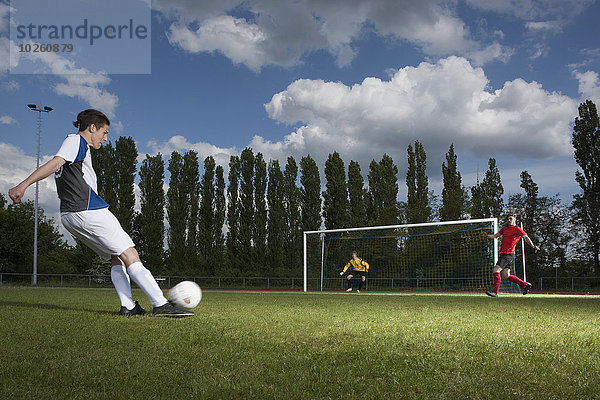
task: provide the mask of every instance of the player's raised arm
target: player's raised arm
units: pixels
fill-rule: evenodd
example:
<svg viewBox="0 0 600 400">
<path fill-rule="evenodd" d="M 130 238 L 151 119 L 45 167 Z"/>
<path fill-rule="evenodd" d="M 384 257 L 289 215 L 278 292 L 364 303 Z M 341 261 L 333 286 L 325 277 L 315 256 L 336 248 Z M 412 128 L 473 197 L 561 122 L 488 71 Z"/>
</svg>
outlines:
<svg viewBox="0 0 600 400">
<path fill-rule="evenodd" d="M 13 202 L 17 203 L 21 200 L 24 195 L 25 191 L 28 187 L 34 183 L 44 179 L 49 176 L 55 172 L 63 165 L 64 165 L 65 161 L 62 157 L 56 156 L 55 157 L 40 167 L 36 170 L 27 178 L 19 184 L 9 190 L 9 195 Z"/>
<path fill-rule="evenodd" d="M 526 236 L 523 236 L 524 241 L 531 247 L 536 250 L 536 251 L 540 249 L 540 247 L 536 245 L 534 245 L 532 241 L 528 236 L 529 235 L 524 235 Z"/>
<path fill-rule="evenodd" d="M 499 232 L 495 234 L 490 234 L 490 233 L 486 231 L 482 231 L 481 234 L 481 235 L 490 239 L 495 239 L 501 236 L 500 232 Z"/>
</svg>

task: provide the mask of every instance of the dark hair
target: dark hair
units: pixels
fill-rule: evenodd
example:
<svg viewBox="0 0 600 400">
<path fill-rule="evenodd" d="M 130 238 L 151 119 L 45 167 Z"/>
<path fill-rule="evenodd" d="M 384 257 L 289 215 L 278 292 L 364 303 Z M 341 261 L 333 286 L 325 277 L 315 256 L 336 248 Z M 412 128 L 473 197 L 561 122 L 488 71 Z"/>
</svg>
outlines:
<svg viewBox="0 0 600 400">
<path fill-rule="evenodd" d="M 353 253 L 351 254 L 357 254 L 357 251 L 355 250 L 351 252 Z"/>
<path fill-rule="evenodd" d="M 77 115 L 77 120 L 72 123 L 80 132 L 84 131 L 92 124 L 99 128 L 105 125 L 110 125 L 110 121 L 106 115 L 99 111 L 94 109 L 89 109 L 82 111 Z"/>
</svg>

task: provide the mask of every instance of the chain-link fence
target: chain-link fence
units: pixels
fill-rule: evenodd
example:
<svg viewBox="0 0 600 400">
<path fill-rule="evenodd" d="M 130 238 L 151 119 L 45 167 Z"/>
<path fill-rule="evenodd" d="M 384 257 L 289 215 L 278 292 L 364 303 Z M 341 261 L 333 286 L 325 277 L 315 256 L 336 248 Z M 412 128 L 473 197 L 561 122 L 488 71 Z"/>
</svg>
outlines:
<svg viewBox="0 0 600 400">
<path fill-rule="evenodd" d="M 160 288 L 167 289 L 184 280 L 194 281 L 203 288 L 216 289 L 298 290 L 303 290 L 303 277 L 204 277 L 182 276 L 155 276 Z M 85 287 L 94 288 L 113 287 L 110 275 L 74 274 L 37 274 L 37 286 L 58 287 Z M 543 277 L 534 283 L 533 290 L 557 292 L 600 292 L 600 277 Z M 398 279 L 368 279 L 365 286 L 365 290 L 402 291 L 403 287 Z M 32 281 L 32 274 L 14 273 L 0 273 L 0 285 L 30 285 Z M 318 279 L 308 279 L 307 286 L 309 291 L 316 291 L 320 290 Z M 340 282 L 339 287 L 341 291 L 346 288 L 344 279 L 339 278 Z M 452 291 L 451 281 L 439 283 L 448 286 Z M 427 285 L 424 284 L 422 290 L 427 291 Z"/>
<path fill-rule="evenodd" d="M 161 288 L 167 289 L 184 280 L 188 280 L 193 281 L 203 288 L 228 289 L 261 289 L 284 290 L 303 290 L 303 278 L 285 277 L 203 277 L 181 276 L 156 276 L 155 278 Z M 37 274 L 37 286 L 60 287 L 88 287 L 93 288 L 112 287 L 111 276 L 109 275 L 75 274 Z M 30 285 L 32 281 L 32 274 L 14 273 L 0 273 L 0 285 Z"/>
</svg>

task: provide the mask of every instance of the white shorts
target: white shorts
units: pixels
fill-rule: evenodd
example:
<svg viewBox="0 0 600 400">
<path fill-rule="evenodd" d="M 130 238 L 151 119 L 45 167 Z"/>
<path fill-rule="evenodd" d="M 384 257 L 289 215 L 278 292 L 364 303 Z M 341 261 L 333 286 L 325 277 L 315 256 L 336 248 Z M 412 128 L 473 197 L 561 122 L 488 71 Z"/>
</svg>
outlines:
<svg viewBox="0 0 600 400">
<path fill-rule="evenodd" d="M 117 256 L 121 254 L 129 248 L 135 246 L 129 235 L 124 231 L 116 217 L 111 213 L 107 207 L 103 209 L 75 212 L 61 213 L 61 219 L 62 223 L 67 230 L 76 238 L 80 240 L 87 246 L 93 250 L 97 255 L 106 260 L 110 260 L 112 256 Z"/>
</svg>

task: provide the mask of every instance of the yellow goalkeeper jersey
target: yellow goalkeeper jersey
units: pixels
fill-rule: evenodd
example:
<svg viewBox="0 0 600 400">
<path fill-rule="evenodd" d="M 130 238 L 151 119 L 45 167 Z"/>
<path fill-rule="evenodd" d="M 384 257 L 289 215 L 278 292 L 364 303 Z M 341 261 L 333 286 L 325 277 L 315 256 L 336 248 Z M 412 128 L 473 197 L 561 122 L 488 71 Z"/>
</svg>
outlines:
<svg viewBox="0 0 600 400">
<path fill-rule="evenodd" d="M 369 264 L 361 259 L 362 258 L 357 258 L 355 259 L 351 259 L 345 266 L 343 270 L 343 272 L 347 272 L 346 271 L 351 265 L 355 271 L 364 271 L 368 272 L 369 268 Z"/>
</svg>

